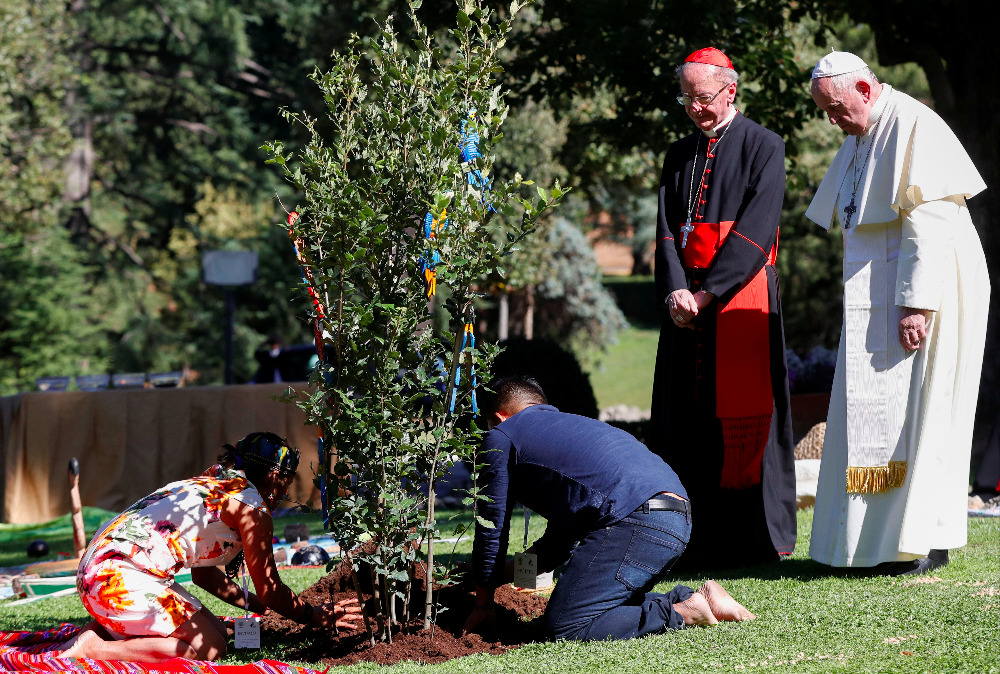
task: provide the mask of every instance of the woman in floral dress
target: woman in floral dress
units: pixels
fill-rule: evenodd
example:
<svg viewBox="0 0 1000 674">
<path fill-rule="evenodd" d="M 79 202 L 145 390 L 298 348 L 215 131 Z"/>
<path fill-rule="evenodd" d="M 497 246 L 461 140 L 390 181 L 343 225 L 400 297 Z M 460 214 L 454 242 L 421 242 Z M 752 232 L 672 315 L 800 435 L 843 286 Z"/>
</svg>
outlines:
<svg viewBox="0 0 1000 674">
<path fill-rule="evenodd" d="M 179 570 L 190 567 L 194 583 L 235 607 L 261 613 L 271 609 L 298 622 L 323 627 L 355 628 L 362 617 L 354 599 L 314 606 L 297 597 L 280 579 L 273 556 L 271 511 L 284 497 L 297 468 L 300 455 L 281 438 L 271 433 L 251 433 L 234 446 L 227 445 L 218 463 L 199 476 L 172 483 L 142 499 L 113 520 L 91 542 L 80 563 L 76 582 L 81 600 L 94 619 L 63 652 L 63 657 L 155 662 L 177 657 L 212 661 L 226 653 L 227 632 L 223 623 L 174 579 Z M 244 557 L 256 593 L 249 592 L 233 581 Z"/>
</svg>

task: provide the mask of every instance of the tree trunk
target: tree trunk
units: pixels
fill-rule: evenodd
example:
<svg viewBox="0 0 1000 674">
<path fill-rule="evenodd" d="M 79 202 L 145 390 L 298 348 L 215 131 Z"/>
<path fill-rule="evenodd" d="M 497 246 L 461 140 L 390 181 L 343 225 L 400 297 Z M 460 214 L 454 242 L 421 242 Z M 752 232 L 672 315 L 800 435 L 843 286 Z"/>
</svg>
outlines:
<svg viewBox="0 0 1000 674">
<path fill-rule="evenodd" d="M 498 304 L 498 341 L 507 341 L 509 334 L 509 296 L 506 291 L 499 295 Z"/>
<path fill-rule="evenodd" d="M 84 237 L 89 233 L 91 211 L 90 198 L 94 169 L 93 121 L 90 117 L 90 110 L 86 103 L 86 94 L 81 88 L 71 87 L 66 91 L 65 102 L 70 132 L 73 139 L 73 147 L 65 162 L 65 187 L 63 197 L 69 206 L 70 213 L 66 226 L 74 236 Z M 93 69 L 93 60 L 89 49 L 90 39 L 86 28 L 82 28 L 78 37 L 76 57 L 80 74 L 86 77 Z M 88 8 L 86 0 L 72 0 L 69 5 L 69 11 L 77 16 L 82 16 Z"/>
<path fill-rule="evenodd" d="M 354 587 L 359 606 L 361 607 L 365 629 L 370 645 L 375 646 L 375 639 L 372 631 L 368 614 L 366 610 L 366 605 L 360 583 L 353 565 L 349 552 L 344 555 L 350 569 L 352 583 Z"/>
<path fill-rule="evenodd" d="M 524 324 L 524 336 L 526 340 L 533 340 L 534 309 L 535 305 L 534 288 L 533 284 L 526 287 L 526 298 Z"/>
<path fill-rule="evenodd" d="M 427 564 L 425 572 L 425 602 L 424 621 L 423 625 L 424 629 L 430 629 L 433 613 L 433 579 L 434 557 L 434 543 L 433 536 L 427 536 Z M 428 489 L 428 506 L 427 521 L 430 523 L 434 521 L 435 513 L 435 495 L 432 483 Z"/>
<path fill-rule="evenodd" d="M 385 628 L 384 632 L 387 643 L 392 644 L 392 629 L 394 624 L 395 612 L 394 608 L 395 602 L 395 598 L 390 589 L 390 580 L 386 575 L 378 576 L 373 567 L 373 579 L 377 582 L 381 579 L 381 590 L 384 597 L 384 612 L 385 620 L 384 622 Z"/>
<path fill-rule="evenodd" d="M 379 637 L 379 639 L 383 641 L 387 640 L 389 630 L 387 605 L 384 603 L 381 590 L 380 578 L 376 572 L 374 565 L 369 565 L 369 573 L 372 590 L 372 603 L 377 608 L 376 619 L 376 626 Z"/>
</svg>

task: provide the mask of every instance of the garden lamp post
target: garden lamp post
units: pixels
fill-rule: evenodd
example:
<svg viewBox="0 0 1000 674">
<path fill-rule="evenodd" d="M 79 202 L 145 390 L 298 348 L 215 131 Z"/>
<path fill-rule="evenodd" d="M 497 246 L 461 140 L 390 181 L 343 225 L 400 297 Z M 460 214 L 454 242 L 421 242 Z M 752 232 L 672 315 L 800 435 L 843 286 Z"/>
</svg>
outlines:
<svg viewBox="0 0 1000 674">
<path fill-rule="evenodd" d="M 254 251 L 220 250 L 212 250 L 203 252 L 202 261 L 203 280 L 207 284 L 223 287 L 226 315 L 225 346 L 225 385 L 233 384 L 235 289 L 239 286 L 252 284 L 256 281 L 259 255 Z"/>
</svg>

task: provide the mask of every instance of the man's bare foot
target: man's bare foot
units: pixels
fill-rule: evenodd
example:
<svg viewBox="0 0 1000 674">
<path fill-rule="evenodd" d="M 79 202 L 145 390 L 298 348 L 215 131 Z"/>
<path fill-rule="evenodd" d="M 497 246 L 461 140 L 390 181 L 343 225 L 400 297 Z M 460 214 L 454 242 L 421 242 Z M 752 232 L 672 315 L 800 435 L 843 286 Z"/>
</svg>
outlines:
<svg viewBox="0 0 1000 674">
<path fill-rule="evenodd" d="M 696 592 L 685 601 L 673 604 L 674 608 L 684 619 L 685 625 L 714 625 L 719 622 L 714 615 L 705 596 Z"/>
<path fill-rule="evenodd" d="M 708 580 L 697 590 L 697 594 L 704 596 L 713 614 L 718 620 L 727 621 L 739 621 L 755 619 L 757 617 L 739 603 L 716 581 Z"/>
<path fill-rule="evenodd" d="M 68 645 L 60 652 L 59 657 L 66 658 L 74 658 L 89 657 L 94 647 L 104 643 L 104 640 L 92 630 L 83 630 L 66 644 Z"/>
</svg>

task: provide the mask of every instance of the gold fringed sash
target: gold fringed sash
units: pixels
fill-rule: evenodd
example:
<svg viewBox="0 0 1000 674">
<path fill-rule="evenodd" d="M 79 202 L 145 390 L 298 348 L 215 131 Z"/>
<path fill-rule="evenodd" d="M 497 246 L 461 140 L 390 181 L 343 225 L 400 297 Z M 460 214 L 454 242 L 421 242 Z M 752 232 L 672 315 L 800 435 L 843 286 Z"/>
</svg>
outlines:
<svg viewBox="0 0 1000 674">
<path fill-rule="evenodd" d="M 848 466 L 846 473 L 846 492 L 851 493 L 883 493 L 902 486 L 907 473 L 907 465 L 905 461 L 889 461 L 887 466 Z"/>
</svg>

